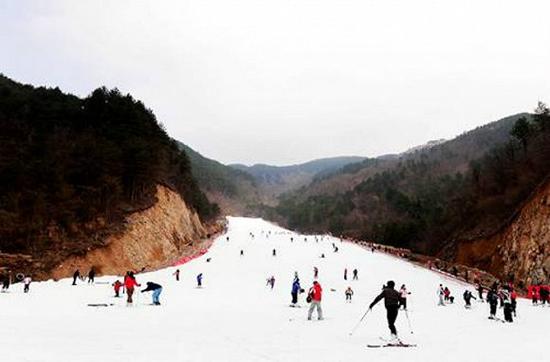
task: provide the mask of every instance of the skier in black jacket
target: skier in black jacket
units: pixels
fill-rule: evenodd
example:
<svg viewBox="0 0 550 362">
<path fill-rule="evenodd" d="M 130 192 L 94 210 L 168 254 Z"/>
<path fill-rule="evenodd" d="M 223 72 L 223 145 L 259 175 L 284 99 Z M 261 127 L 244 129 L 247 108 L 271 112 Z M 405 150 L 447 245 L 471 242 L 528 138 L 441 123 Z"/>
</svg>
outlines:
<svg viewBox="0 0 550 362">
<path fill-rule="evenodd" d="M 384 299 L 384 303 L 387 311 L 387 316 L 388 326 L 391 332 L 392 339 L 399 341 L 397 335 L 397 331 L 395 327 L 395 323 L 398 313 L 400 296 L 399 292 L 394 289 L 395 285 L 394 281 L 388 281 L 385 288 L 382 291 L 374 300 L 369 306 L 369 310 L 373 308 L 380 300 Z"/>
<path fill-rule="evenodd" d="M 487 294 L 487 302 L 489 303 L 490 307 L 490 314 L 489 319 L 496 319 L 496 313 L 499 299 L 498 296 L 497 291 L 494 287 L 493 289 L 489 290 Z"/>
<path fill-rule="evenodd" d="M 160 305 L 159 298 L 160 295 L 162 291 L 162 286 L 158 284 L 151 282 L 147 282 L 147 287 L 143 290 L 140 292 L 144 293 L 142 292 L 152 291 L 152 300 L 154 305 Z"/>
</svg>

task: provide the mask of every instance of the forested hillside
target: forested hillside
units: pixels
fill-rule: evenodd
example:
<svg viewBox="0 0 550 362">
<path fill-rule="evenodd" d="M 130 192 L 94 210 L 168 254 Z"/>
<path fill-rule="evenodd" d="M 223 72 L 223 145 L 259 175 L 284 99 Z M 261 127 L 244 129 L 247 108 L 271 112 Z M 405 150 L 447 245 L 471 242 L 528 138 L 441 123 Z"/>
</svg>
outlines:
<svg viewBox="0 0 550 362">
<path fill-rule="evenodd" d="M 275 211 L 294 229 L 326 231 L 403 247 L 426 253 L 435 254 L 448 244 L 460 238 L 476 237 L 494 232 L 510 217 L 521 203 L 550 172 L 550 153 L 548 109 L 541 103 L 533 116 L 524 114 L 511 117 L 478 129 L 425 151 L 420 151 L 396 160 L 365 160 L 363 164 L 355 165 L 323 180 L 318 180 L 309 187 L 284 197 Z M 345 187 L 340 183 L 342 175 L 362 173 L 367 176 Z M 332 178 L 337 186 L 324 193 L 316 183 L 330 184 Z"/>
<path fill-rule="evenodd" d="M 49 254 L 58 259 L 65 255 L 81 253 L 102 243 L 103 236 L 121 229 L 124 218 L 128 213 L 149 207 L 154 203 L 157 184 L 162 184 L 178 192 L 190 207 L 195 209 L 204 221 L 216 217 L 217 206 L 209 202 L 192 177 L 189 159 L 168 136 L 151 111 L 130 96 L 121 94 L 118 90 L 97 89 L 84 99 L 63 93 L 58 89 L 36 88 L 14 82 L 0 75 L 0 251 L 12 253 Z"/>
<path fill-rule="evenodd" d="M 179 147 L 185 151 L 189 158 L 192 166 L 192 174 L 198 182 L 202 191 L 207 195 L 209 200 L 217 203 L 220 207 L 223 213 L 229 215 L 250 215 L 254 214 L 256 206 L 262 203 L 262 198 L 257 187 L 257 183 L 253 176 L 245 172 L 222 164 L 216 161 L 203 156 L 186 145 L 178 141 Z"/>
</svg>

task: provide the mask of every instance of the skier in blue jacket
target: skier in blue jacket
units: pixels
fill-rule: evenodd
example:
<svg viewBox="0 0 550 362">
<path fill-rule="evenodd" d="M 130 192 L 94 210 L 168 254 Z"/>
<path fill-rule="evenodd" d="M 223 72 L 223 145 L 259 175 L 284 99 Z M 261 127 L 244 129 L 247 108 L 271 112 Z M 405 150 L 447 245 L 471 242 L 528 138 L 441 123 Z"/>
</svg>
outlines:
<svg viewBox="0 0 550 362">
<path fill-rule="evenodd" d="M 292 294 L 292 305 L 290 306 L 295 306 L 298 301 L 298 293 L 300 292 L 301 288 L 299 279 L 296 277 L 292 285 L 291 296 Z"/>
</svg>

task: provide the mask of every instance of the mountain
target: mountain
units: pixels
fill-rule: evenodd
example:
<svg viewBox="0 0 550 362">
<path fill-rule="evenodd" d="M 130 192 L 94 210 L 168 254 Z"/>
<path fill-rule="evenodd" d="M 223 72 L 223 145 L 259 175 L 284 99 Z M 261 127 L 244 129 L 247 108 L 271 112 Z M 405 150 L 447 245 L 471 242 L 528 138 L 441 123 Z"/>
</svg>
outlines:
<svg viewBox="0 0 550 362">
<path fill-rule="evenodd" d="M 194 177 L 198 182 L 202 191 L 206 194 L 209 200 L 216 203 L 220 206 L 222 212 L 227 215 L 250 215 L 258 204 L 262 204 L 263 200 L 258 189 L 257 183 L 253 176 L 245 172 L 235 168 L 224 165 L 221 163 L 203 156 L 183 143 L 177 142 L 180 149 L 184 150 L 190 160 L 192 173 Z"/>
<path fill-rule="evenodd" d="M 545 110 L 534 115 L 518 114 L 470 131 L 454 139 L 429 148 L 403 154 L 397 159 L 369 159 L 314 181 L 309 185 L 281 197 L 279 205 L 271 212 L 277 220 L 298 230 L 343 234 L 350 237 L 409 248 L 418 252 L 435 255 L 441 254 L 443 250 L 453 250 L 444 255 L 448 258 L 455 257 L 460 241 L 490 236 L 515 213 L 517 208 L 549 172 L 550 154 Z"/>
<path fill-rule="evenodd" d="M 168 136 L 149 109 L 129 95 L 124 95 L 115 89 L 98 88 L 84 99 L 64 93 L 59 90 L 20 84 L 0 75 L 0 247 L 2 258 L 14 254 L 23 254 L 36 261 L 35 268 L 44 271 L 51 269 L 69 256 L 86 254 L 90 250 L 104 246 L 110 235 L 125 233 L 130 215 L 149 209 L 158 203 L 159 190 L 169 190 L 169 199 L 188 208 L 177 217 L 200 218 L 193 225 L 214 220 L 218 211 L 217 206 L 209 202 L 192 176 L 189 159 Z M 166 223 L 162 229 L 171 232 L 171 223 Z M 191 232 L 189 238 L 200 234 Z M 180 238 L 174 229 L 173 237 Z"/>
<path fill-rule="evenodd" d="M 233 168 L 247 173 L 253 176 L 264 195 L 269 198 L 274 198 L 286 192 L 297 189 L 310 183 L 314 178 L 340 170 L 347 165 L 363 161 L 366 157 L 352 156 L 339 157 L 319 159 L 296 165 L 282 166 L 274 166 L 262 164 L 258 164 L 251 166 L 247 166 L 239 164 L 229 165 Z"/>
</svg>

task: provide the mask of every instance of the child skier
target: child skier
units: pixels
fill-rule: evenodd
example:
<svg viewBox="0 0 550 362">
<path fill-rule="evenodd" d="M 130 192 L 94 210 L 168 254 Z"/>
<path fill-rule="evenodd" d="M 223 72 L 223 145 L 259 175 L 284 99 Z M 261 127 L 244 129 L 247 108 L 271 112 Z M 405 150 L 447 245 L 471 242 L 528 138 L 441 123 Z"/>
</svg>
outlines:
<svg viewBox="0 0 550 362">
<path fill-rule="evenodd" d="M 402 306 L 405 311 L 407 308 L 407 295 L 411 294 L 411 293 L 407 291 L 405 284 L 404 283 L 401 287 L 399 292 L 400 294 L 399 306 L 401 307 Z"/>
<path fill-rule="evenodd" d="M 162 291 L 162 286 L 158 284 L 151 282 L 147 282 L 147 288 L 141 291 L 142 293 L 150 291 L 152 291 L 152 304 L 155 305 L 160 305 L 159 298 L 160 295 Z"/>
<path fill-rule="evenodd" d="M 115 297 L 120 297 L 119 293 L 121 288 L 123 284 L 118 280 L 117 280 L 111 285 L 114 287 Z"/>
<path fill-rule="evenodd" d="M 352 297 L 354 293 L 350 286 L 349 285 L 345 292 L 346 300 L 347 302 L 348 300 L 351 304 L 352 298 Z"/>
<path fill-rule="evenodd" d="M 369 306 L 370 311 L 380 300 L 384 299 L 384 303 L 387 311 L 387 316 L 388 326 L 390 330 L 392 339 L 397 342 L 400 342 L 397 335 L 397 331 L 395 326 L 395 322 L 398 315 L 400 294 L 394 289 L 395 285 L 394 281 L 391 280 L 387 282 L 386 287 L 382 291 L 373 301 Z"/>
</svg>

